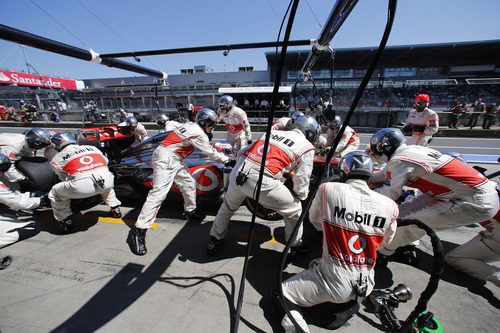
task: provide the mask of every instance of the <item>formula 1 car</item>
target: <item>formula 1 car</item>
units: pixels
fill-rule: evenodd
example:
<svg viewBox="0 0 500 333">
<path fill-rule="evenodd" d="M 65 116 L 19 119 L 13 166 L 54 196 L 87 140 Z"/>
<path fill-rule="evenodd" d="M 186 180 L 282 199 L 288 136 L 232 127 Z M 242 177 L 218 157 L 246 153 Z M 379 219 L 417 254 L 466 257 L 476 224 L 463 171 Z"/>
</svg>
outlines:
<svg viewBox="0 0 500 333">
<path fill-rule="evenodd" d="M 140 206 L 145 201 L 148 192 L 152 187 L 153 172 L 152 167 L 152 154 L 154 150 L 170 132 L 160 133 L 138 144 L 131 144 L 134 140 L 133 135 L 127 127 L 103 126 L 103 127 L 79 129 L 76 136 L 78 144 L 93 145 L 99 148 L 105 153 L 109 160 L 108 166 L 115 176 L 115 191 L 118 198 L 125 204 L 133 206 Z M 196 182 L 197 205 L 202 210 L 216 212 L 222 201 L 224 191 L 227 186 L 228 176 L 232 169 L 221 164 L 210 160 L 197 149 L 184 160 Z M 42 157 L 22 160 L 17 167 L 30 179 L 34 180 L 35 190 L 48 192 L 53 184 L 57 183 L 57 178 L 52 171 L 48 161 Z M 76 210 L 84 210 L 100 203 L 100 197 L 96 196 L 92 199 L 75 201 L 72 206 Z M 325 162 L 325 156 L 315 156 L 311 185 L 320 177 L 320 173 Z M 280 215 L 259 205 L 257 209 L 257 216 L 266 220 L 277 220 L 282 219 Z M 181 193 L 174 182 L 165 203 L 182 200 Z M 218 142 L 213 145 L 217 150 L 231 156 L 235 156 L 230 146 L 224 142 Z M 325 170 L 326 179 L 334 175 L 338 160 L 332 160 Z M 255 204 L 252 199 L 248 198 L 243 204 L 252 212 Z"/>
</svg>

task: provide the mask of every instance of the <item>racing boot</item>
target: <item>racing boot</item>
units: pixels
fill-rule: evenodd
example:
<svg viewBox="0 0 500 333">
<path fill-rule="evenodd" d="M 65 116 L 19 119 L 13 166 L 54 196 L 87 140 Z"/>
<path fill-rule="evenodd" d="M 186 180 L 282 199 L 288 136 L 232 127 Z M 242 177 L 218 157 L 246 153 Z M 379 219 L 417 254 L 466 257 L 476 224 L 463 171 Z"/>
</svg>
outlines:
<svg viewBox="0 0 500 333">
<path fill-rule="evenodd" d="M 207 247 L 206 253 L 208 257 L 215 255 L 219 248 L 223 245 L 224 239 L 218 239 L 212 236 L 211 236 L 209 241 Z"/>
<path fill-rule="evenodd" d="M 116 207 L 112 207 L 111 212 L 113 218 L 121 218 L 122 216 L 121 209 L 120 211 L 120 206 L 114 206 Z"/>
<path fill-rule="evenodd" d="M 74 226 L 71 217 L 68 217 L 62 221 L 59 221 L 58 224 L 58 228 L 61 233 L 66 234 L 71 232 L 74 228 Z"/>
<path fill-rule="evenodd" d="M 196 209 L 193 210 L 189 212 L 184 212 L 183 215 L 186 220 L 191 221 L 203 221 L 203 220 L 206 216 L 207 215 L 203 214 Z"/>
<path fill-rule="evenodd" d="M 147 252 L 145 237 L 147 229 L 136 228 L 135 226 L 130 229 L 127 240 L 127 242 L 132 253 L 133 253 L 139 256 L 145 255 Z"/>
<path fill-rule="evenodd" d="M 417 256 L 416 250 L 416 246 L 414 245 L 408 245 L 397 248 L 394 254 L 390 256 L 389 257 L 388 259 L 395 261 L 413 266 L 415 266 L 419 263 Z"/>
</svg>

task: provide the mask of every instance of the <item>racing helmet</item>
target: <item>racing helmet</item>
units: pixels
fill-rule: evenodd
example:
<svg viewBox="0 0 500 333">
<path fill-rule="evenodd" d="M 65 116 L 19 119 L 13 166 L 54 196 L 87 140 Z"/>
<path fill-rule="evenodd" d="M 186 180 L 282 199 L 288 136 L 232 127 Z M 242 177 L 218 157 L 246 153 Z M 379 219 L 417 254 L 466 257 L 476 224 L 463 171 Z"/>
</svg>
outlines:
<svg viewBox="0 0 500 333">
<path fill-rule="evenodd" d="M 361 176 L 371 177 L 373 173 L 373 163 L 368 153 L 361 151 L 354 151 L 345 155 L 341 160 L 339 164 L 339 173 L 342 180 L 344 180 L 352 176 L 358 175 Z"/>
<path fill-rule="evenodd" d="M 291 115 L 292 123 L 294 123 L 300 116 L 304 116 L 304 113 L 300 111 L 296 111 Z"/>
<path fill-rule="evenodd" d="M 430 98 L 429 95 L 425 94 L 418 94 L 414 99 L 414 103 L 416 110 L 420 112 L 424 110 L 428 107 L 430 102 Z"/>
<path fill-rule="evenodd" d="M 462 155 L 456 152 L 444 152 L 442 153 L 450 156 L 451 156 L 460 161 L 466 164 L 467 164 L 467 162 Z"/>
<path fill-rule="evenodd" d="M 5 155 L 0 153 L 0 172 L 5 172 L 10 168 L 11 164 L 11 162 L 9 158 Z"/>
<path fill-rule="evenodd" d="M 340 116 L 334 116 L 332 120 L 328 121 L 328 127 L 332 129 L 333 130 L 338 130 L 340 127 L 342 123 L 342 118 L 341 120 Z"/>
<path fill-rule="evenodd" d="M 229 111 L 233 106 L 233 97 L 232 97 L 228 95 L 222 95 L 218 100 L 218 104 L 219 108 L 223 111 Z"/>
<path fill-rule="evenodd" d="M 157 116 L 157 120 L 156 121 L 159 126 L 164 127 L 166 123 L 167 122 L 169 121 L 169 117 L 168 116 L 164 114 L 161 114 Z"/>
<path fill-rule="evenodd" d="M 297 118 L 293 125 L 293 129 L 299 129 L 305 136 L 308 141 L 314 144 L 318 138 L 320 134 L 320 127 L 316 120 L 309 116 L 304 115 Z"/>
<path fill-rule="evenodd" d="M 60 152 L 61 151 L 67 146 L 72 144 L 76 144 L 76 140 L 75 137 L 71 134 L 67 132 L 61 132 L 54 134 L 51 139 L 51 144 L 54 149 Z"/>
<path fill-rule="evenodd" d="M 25 135 L 25 140 L 29 148 L 34 149 L 41 149 L 46 147 L 50 145 L 51 136 L 50 132 L 45 129 L 39 128 L 32 128 L 32 129 L 28 131 Z"/>
<path fill-rule="evenodd" d="M 215 128 L 218 122 L 218 118 L 216 112 L 208 108 L 203 108 L 197 112 L 195 121 L 204 131 L 206 134 L 206 128 Z"/>
<path fill-rule="evenodd" d="M 396 149 L 405 143 L 405 137 L 399 128 L 385 128 L 378 131 L 374 134 L 370 140 L 370 150 L 375 156 L 379 157 L 384 156 L 390 159 Z"/>
<path fill-rule="evenodd" d="M 136 128 L 138 124 L 138 120 L 133 116 L 131 116 L 126 118 L 126 124 L 131 127 L 134 128 Z"/>
</svg>

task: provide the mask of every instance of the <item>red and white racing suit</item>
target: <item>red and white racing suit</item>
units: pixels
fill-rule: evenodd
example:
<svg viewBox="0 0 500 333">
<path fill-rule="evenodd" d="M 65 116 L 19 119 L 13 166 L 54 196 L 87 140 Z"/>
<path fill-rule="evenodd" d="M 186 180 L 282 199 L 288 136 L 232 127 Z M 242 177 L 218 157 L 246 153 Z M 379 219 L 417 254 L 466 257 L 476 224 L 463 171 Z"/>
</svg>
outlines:
<svg viewBox="0 0 500 333">
<path fill-rule="evenodd" d="M 500 288 L 500 267 L 491 264 L 500 262 L 500 209 L 495 216 L 489 220 L 485 221 L 480 224 L 486 229 L 479 232 L 477 236 L 464 244 L 454 249 L 447 253 L 445 259 L 448 264 L 464 272 L 481 280 L 490 281 Z"/>
<path fill-rule="evenodd" d="M 239 107 L 233 106 L 229 111 L 220 113 L 221 118 L 224 122 L 226 126 L 227 130 L 226 140 L 230 143 L 235 151 L 237 151 L 245 147 L 248 141 L 252 140 L 251 129 L 248 121 L 246 112 Z"/>
<path fill-rule="evenodd" d="M 19 172 L 16 168 L 14 162 L 25 156 L 34 156 L 34 150 L 28 147 L 25 141 L 25 134 L 6 133 L 2 133 L 0 136 L 0 153 L 6 155 L 11 160 L 12 164 L 8 171 L 4 172 L 4 179 L 9 182 L 12 183 L 18 182 L 24 180 L 26 177 Z"/>
<path fill-rule="evenodd" d="M 176 128 L 182 126 L 182 124 L 178 122 L 173 120 L 170 120 L 165 122 L 165 125 L 163 129 L 159 130 L 159 133 L 163 133 L 165 132 L 172 131 Z"/>
<path fill-rule="evenodd" d="M 358 149 L 360 144 L 360 140 L 359 136 L 356 131 L 353 130 L 350 126 L 346 126 L 345 130 L 334 153 L 334 157 L 338 157 L 342 158 L 348 153 L 354 151 Z M 334 130 L 328 127 L 327 133 L 326 146 L 331 146 L 333 143 L 337 134 L 338 130 Z"/>
<path fill-rule="evenodd" d="M 225 164 L 230 159 L 225 155 L 218 152 L 211 146 L 207 136 L 200 126 L 196 123 L 188 122 L 173 130 L 160 144 L 154 151 L 152 157 L 153 179 L 153 187 L 149 192 L 146 201 L 143 206 L 135 224 L 136 228 L 145 229 L 150 228 L 154 221 L 158 211 L 166 197 L 174 181 L 181 192 L 184 200 L 184 208 L 185 212 L 190 212 L 196 209 L 196 183 L 189 171 L 184 159 L 196 149 L 199 150 L 211 159 Z"/>
<path fill-rule="evenodd" d="M 285 236 L 288 240 L 300 216 L 302 208 L 300 200 L 304 200 L 307 197 L 310 179 L 313 167 L 314 148 L 305 137 L 301 131 L 297 129 L 289 131 L 275 131 L 271 133 L 259 200 L 259 204 L 269 209 L 277 211 L 283 217 L 285 224 Z M 265 134 L 259 140 L 242 151 L 240 151 L 241 155 L 231 173 L 228 189 L 224 197 L 224 202 L 221 206 L 216 216 L 209 234 L 218 239 L 223 239 L 227 231 L 230 219 L 246 197 L 255 198 L 255 191 L 257 184 L 263 152 Z M 284 175 L 293 171 L 293 194 L 284 184 Z M 244 184 L 240 186 L 236 184 L 236 178 L 240 171 L 248 174 L 248 178 Z M 290 240 L 292 246 L 298 245 L 302 235 L 302 226 L 295 239 Z"/>
<path fill-rule="evenodd" d="M 131 132 L 133 133 L 135 139 L 133 143 L 134 144 L 139 143 L 149 138 L 147 131 L 144 126 L 140 123 L 137 123 L 137 125 L 135 128 L 131 128 Z M 117 125 L 117 127 L 129 127 L 126 122 L 122 122 Z"/>
<path fill-rule="evenodd" d="M 394 153 L 382 171 L 372 176 L 372 182 L 376 183 L 384 179 L 390 183 L 376 190 L 394 200 L 399 199 L 404 185 L 420 190 L 422 194 L 418 196 L 413 200 L 400 205 L 400 219 L 417 219 L 437 231 L 451 229 L 490 219 L 498 212 L 499 202 L 495 183 L 489 180 L 478 171 L 454 158 L 431 148 L 413 145 L 409 146 L 402 144 Z M 421 238 L 426 233 L 421 229 L 412 225 L 399 228 L 392 243 L 379 251 L 383 254 L 390 255 L 398 248 Z"/>
<path fill-rule="evenodd" d="M 9 211 L 3 208 L 0 214 L 0 248 L 5 246 L 30 237 L 34 235 L 38 232 L 34 226 L 34 220 L 19 220 L 14 212 L 23 209 L 33 209 L 39 207 L 40 203 L 40 197 L 31 197 L 29 192 L 22 193 L 9 189 L 5 184 L 0 181 L 0 203 L 9 207 L 13 211 Z"/>
<path fill-rule="evenodd" d="M 415 109 L 410 110 L 407 119 L 406 126 L 412 126 L 412 136 L 406 138 L 406 145 L 414 145 L 427 146 L 429 142 L 433 135 L 437 133 L 439 129 L 439 118 L 436 112 L 426 107 L 422 112 L 419 112 Z"/>
<path fill-rule="evenodd" d="M 53 186 L 48 195 L 52 206 L 55 219 L 60 222 L 72 215 L 72 211 L 70 207 L 70 199 L 85 198 L 100 194 L 106 204 L 111 207 L 120 206 L 121 202 L 116 197 L 114 190 L 114 177 L 107 167 L 108 160 L 97 147 L 85 145 L 68 145 L 55 155 L 50 162 L 52 168 L 61 181 Z"/>
<path fill-rule="evenodd" d="M 287 131 L 292 129 L 293 123 L 292 119 L 288 117 L 281 117 L 272 125 L 271 130 L 282 130 Z"/>
<path fill-rule="evenodd" d="M 322 257 L 317 265 L 294 276 L 282 283 L 284 297 L 303 308 L 326 302 L 343 303 L 356 298 L 355 288 L 361 277 L 367 280 L 367 295 L 370 294 L 375 284 L 374 275 L 378 247 L 390 243 L 396 231 L 398 212 L 398 207 L 394 201 L 371 190 L 363 179 L 348 179 L 346 183 L 332 182 L 322 184 L 312 203 L 309 213 L 310 220 L 316 229 L 323 232 L 323 243 Z M 291 313 L 304 331 L 309 332 L 307 324 L 298 311 L 291 310 Z M 295 331 L 291 321 L 286 315 L 281 322 L 286 332 Z"/>
</svg>

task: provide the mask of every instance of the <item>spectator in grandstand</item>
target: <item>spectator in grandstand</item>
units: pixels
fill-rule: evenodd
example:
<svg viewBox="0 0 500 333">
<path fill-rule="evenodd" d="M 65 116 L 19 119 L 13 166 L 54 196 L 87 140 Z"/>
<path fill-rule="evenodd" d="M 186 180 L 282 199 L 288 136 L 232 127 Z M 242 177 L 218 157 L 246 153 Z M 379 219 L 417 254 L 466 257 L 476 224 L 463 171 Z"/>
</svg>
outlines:
<svg viewBox="0 0 500 333">
<path fill-rule="evenodd" d="M 470 116 L 469 121 L 467 126 L 471 129 L 477 125 L 478 120 L 481 113 L 485 112 L 486 108 L 486 104 L 483 102 L 482 98 L 480 98 L 470 106 L 473 108 L 472 113 Z"/>
<path fill-rule="evenodd" d="M 414 109 L 410 110 L 403 131 L 408 136 L 407 141 L 407 145 L 414 145 L 427 146 L 432 138 L 432 136 L 438 132 L 439 128 L 439 118 L 436 112 L 429 108 L 430 98 L 428 94 L 419 94 L 414 99 Z"/>
<path fill-rule="evenodd" d="M 281 111 L 282 110 L 287 111 L 289 109 L 289 105 L 287 105 L 284 99 L 285 98 L 281 98 L 279 103 Z"/>
<path fill-rule="evenodd" d="M 495 124 L 495 113 L 496 113 L 500 112 L 500 108 L 499 103 L 495 104 L 492 103 L 486 107 L 486 111 L 483 119 L 482 128 L 485 129 L 490 129 L 491 126 Z"/>
<path fill-rule="evenodd" d="M 266 99 L 262 99 L 260 103 L 260 106 L 262 110 L 268 110 L 269 108 L 269 103 Z"/>
<path fill-rule="evenodd" d="M 219 98 L 218 101 L 219 108 L 218 113 L 225 124 L 227 131 L 226 139 L 236 152 L 247 145 L 252 143 L 252 135 L 246 112 L 233 104 L 233 98 L 227 94 Z"/>
<path fill-rule="evenodd" d="M 458 127 L 460 123 L 460 119 L 464 113 L 468 112 L 467 106 L 467 102 L 461 100 L 457 100 L 455 104 L 452 106 L 450 110 L 451 112 L 448 117 L 448 127 L 451 128 L 458 128 Z"/>
<path fill-rule="evenodd" d="M 124 122 L 125 121 L 127 117 L 127 114 L 124 108 L 120 107 L 118 109 L 119 116 L 119 120 L 120 122 Z"/>
<path fill-rule="evenodd" d="M 247 97 L 245 97 L 244 100 L 244 108 L 245 110 L 249 110 L 250 108 L 250 103 Z"/>
<path fill-rule="evenodd" d="M 258 98 L 255 98 L 254 103 L 254 109 L 258 110 L 260 106 L 260 102 Z"/>
</svg>

